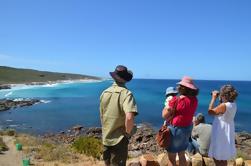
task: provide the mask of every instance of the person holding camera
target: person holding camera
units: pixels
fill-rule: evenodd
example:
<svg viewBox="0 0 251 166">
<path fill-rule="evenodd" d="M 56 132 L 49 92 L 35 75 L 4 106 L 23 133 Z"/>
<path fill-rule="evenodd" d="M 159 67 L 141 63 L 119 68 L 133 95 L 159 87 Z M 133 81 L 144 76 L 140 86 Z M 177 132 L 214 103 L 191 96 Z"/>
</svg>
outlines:
<svg viewBox="0 0 251 166">
<path fill-rule="evenodd" d="M 235 102 L 236 98 L 237 98 L 238 94 L 235 88 L 231 85 L 225 85 L 221 87 L 220 92 L 215 90 L 211 93 L 212 97 L 211 101 L 209 105 L 208 114 L 209 114 L 214 116 L 214 120 L 212 126 L 211 142 L 210 144 L 208 156 L 213 158 L 215 162 L 216 166 L 221 165 L 227 166 L 227 160 L 229 160 L 235 157 L 236 153 L 235 140 L 235 131 L 234 118 L 237 110 L 237 106 Z M 216 106 L 214 106 L 215 102 L 218 97 L 219 97 L 220 103 Z"/>
</svg>

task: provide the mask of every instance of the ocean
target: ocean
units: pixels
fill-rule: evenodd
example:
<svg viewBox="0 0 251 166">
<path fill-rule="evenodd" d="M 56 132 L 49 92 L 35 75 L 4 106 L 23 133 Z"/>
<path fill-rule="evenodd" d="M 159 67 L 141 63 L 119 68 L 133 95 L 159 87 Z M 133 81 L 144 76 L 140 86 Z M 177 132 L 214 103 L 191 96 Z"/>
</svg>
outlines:
<svg viewBox="0 0 251 166">
<path fill-rule="evenodd" d="M 35 86 L 19 86 L 12 88 L 14 89 L 0 91 L 0 98 L 9 98 L 13 99 L 28 98 L 36 98 L 40 99 L 44 102 L 28 107 L 23 107 L 0 112 L 0 128 L 13 128 L 19 131 L 34 134 L 41 134 L 64 131 L 72 127 L 77 124 L 87 127 L 96 127 L 100 126 L 99 111 L 99 97 L 103 90 L 110 86 L 112 84 L 112 80 L 107 80 L 105 81 L 80 83 L 82 82 Z M 180 80 L 143 79 L 134 79 L 126 85 L 133 93 L 137 103 L 139 115 L 136 118 L 136 124 L 149 123 L 156 129 L 160 127 L 163 122 L 161 115 L 164 103 L 165 95 L 165 89 L 169 86 L 176 86 L 176 83 Z M 196 113 L 203 113 L 206 117 L 207 123 L 212 123 L 213 117 L 207 114 L 207 109 L 211 98 L 210 93 L 214 89 L 219 90 L 220 87 L 225 84 L 231 84 L 235 86 L 239 93 L 237 100 L 238 110 L 235 119 L 236 132 L 244 131 L 251 132 L 250 118 L 251 116 L 251 81 L 214 81 L 196 80 L 195 82 L 201 91 L 198 96 L 199 104 Z"/>
</svg>

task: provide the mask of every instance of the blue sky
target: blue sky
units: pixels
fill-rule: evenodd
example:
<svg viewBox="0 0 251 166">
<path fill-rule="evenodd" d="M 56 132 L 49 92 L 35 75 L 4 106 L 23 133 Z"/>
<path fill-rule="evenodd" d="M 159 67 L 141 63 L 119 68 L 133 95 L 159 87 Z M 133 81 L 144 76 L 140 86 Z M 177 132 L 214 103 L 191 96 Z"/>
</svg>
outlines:
<svg viewBox="0 0 251 166">
<path fill-rule="evenodd" d="M 113 70 L 117 64 L 123 64 L 132 69 L 136 78 L 180 78 L 185 74 L 197 79 L 230 80 L 251 80 L 251 71 L 250 67 L 251 61 L 251 0 L 148 0 L 35 0 L 0 0 L 0 65 L 25 68 L 31 68 L 41 70 L 86 74 L 104 77 L 109 77 L 108 72 Z"/>
</svg>

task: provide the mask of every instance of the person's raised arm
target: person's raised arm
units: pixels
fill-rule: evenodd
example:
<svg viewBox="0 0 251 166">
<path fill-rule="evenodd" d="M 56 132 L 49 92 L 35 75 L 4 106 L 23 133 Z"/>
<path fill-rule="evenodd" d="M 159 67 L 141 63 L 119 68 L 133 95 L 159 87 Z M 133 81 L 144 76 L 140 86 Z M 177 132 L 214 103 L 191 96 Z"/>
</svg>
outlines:
<svg viewBox="0 0 251 166">
<path fill-rule="evenodd" d="M 217 91 L 213 91 L 212 94 L 212 98 L 209 105 L 208 112 L 209 115 L 217 115 L 224 114 L 226 110 L 226 107 L 224 103 L 222 103 L 219 105 L 215 107 L 214 106 L 217 96 L 218 98 L 219 92 Z"/>
</svg>

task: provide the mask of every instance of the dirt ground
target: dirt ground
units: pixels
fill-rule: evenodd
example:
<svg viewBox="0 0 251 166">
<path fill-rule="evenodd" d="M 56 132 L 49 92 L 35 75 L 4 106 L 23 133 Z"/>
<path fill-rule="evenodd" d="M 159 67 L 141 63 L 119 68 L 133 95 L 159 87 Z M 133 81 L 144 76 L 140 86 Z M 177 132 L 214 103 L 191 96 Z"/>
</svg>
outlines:
<svg viewBox="0 0 251 166">
<path fill-rule="evenodd" d="M 22 166 L 22 159 L 25 158 L 25 157 L 22 152 L 23 151 L 17 151 L 14 143 L 15 139 L 15 137 L 7 136 L 2 136 L 3 140 L 8 147 L 9 149 L 10 150 L 0 153 L 0 166 Z M 104 166 L 103 162 L 101 161 L 94 161 L 87 157 L 80 162 L 78 163 L 67 164 L 56 162 L 47 162 L 31 161 L 31 165 L 36 166 Z"/>
<path fill-rule="evenodd" d="M 3 140 L 8 147 L 10 149 L 7 151 L 5 151 L 0 154 L 0 166 L 21 166 L 22 164 L 22 157 L 25 157 L 23 156 L 22 155 L 22 151 L 18 151 L 15 149 L 14 138 L 15 137 L 5 136 L 4 135 Z"/>
</svg>

